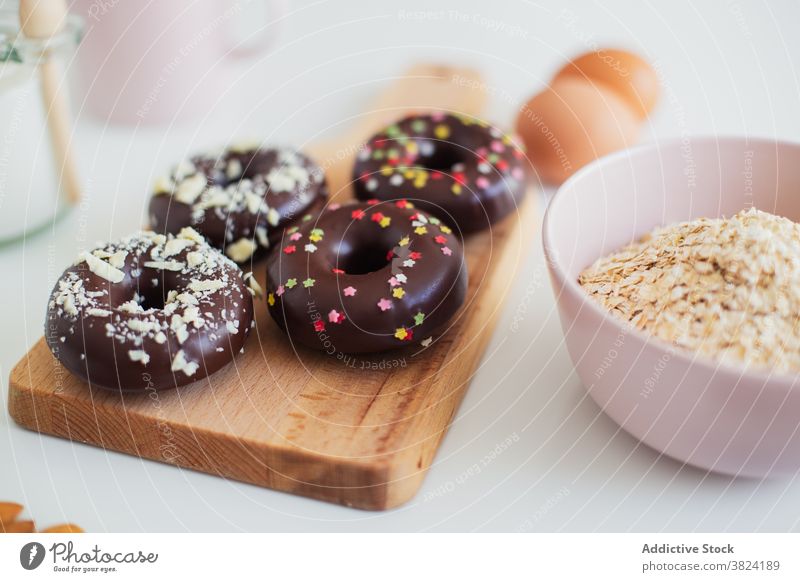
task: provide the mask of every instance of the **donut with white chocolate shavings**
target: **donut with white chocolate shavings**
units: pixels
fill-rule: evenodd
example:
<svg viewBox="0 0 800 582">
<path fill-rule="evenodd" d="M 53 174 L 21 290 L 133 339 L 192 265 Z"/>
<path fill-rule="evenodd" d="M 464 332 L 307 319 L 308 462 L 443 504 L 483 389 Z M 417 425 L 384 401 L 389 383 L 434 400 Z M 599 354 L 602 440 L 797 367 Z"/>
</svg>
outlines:
<svg viewBox="0 0 800 582">
<path fill-rule="evenodd" d="M 328 195 L 328 189 L 323 170 L 304 154 L 289 148 L 259 148 L 251 144 L 232 147 L 217 154 L 197 155 L 177 165 L 169 177 L 158 180 L 149 207 L 150 226 L 156 232 L 163 234 L 179 232 L 182 227 L 191 226 L 206 238 L 211 245 L 224 251 L 231 259 L 241 264 L 266 254 L 266 249 L 280 238 L 283 229 L 305 215 L 322 207 Z"/>
<path fill-rule="evenodd" d="M 383 200 L 407 198 L 423 209 L 438 216 L 465 234 L 482 230 L 497 222 L 515 210 L 525 195 L 530 174 L 524 153 L 508 135 L 479 119 L 453 113 L 435 113 L 409 116 L 387 127 L 370 139 L 360 151 L 354 166 L 353 177 L 356 196 L 362 200 L 375 198 Z"/>
<path fill-rule="evenodd" d="M 202 379 L 228 364 L 242 348 L 253 324 L 253 295 L 260 291 L 251 274 L 244 275 L 235 263 L 208 244 L 192 228 L 184 228 L 177 236 L 143 232 L 83 253 L 78 260 L 62 274 L 51 293 L 46 320 L 46 341 L 53 354 L 68 370 L 93 386 L 125 390 L 158 390 L 180 386 Z"/>
<path fill-rule="evenodd" d="M 377 352 L 414 345 L 427 347 L 457 312 L 465 299 L 467 287 L 467 271 L 462 245 L 451 229 L 437 218 L 416 209 L 407 200 L 393 201 L 372 201 L 339 206 L 333 205 L 315 220 L 286 230 L 281 248 L 273 251 L 267 262 L 267 300 L 270 314 L 293 342 L 332 354 Z"/>
</svg>

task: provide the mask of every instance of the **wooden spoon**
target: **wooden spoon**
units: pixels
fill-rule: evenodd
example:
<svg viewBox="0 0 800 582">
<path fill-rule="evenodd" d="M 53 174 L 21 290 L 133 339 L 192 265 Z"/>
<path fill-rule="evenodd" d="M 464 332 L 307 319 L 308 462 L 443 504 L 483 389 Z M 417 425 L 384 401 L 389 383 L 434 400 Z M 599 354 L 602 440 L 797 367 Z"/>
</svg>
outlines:
<svg viewBox="0 0 800 582">
<path fill-rule="evenodd" d="M 41 89 L 50 131 L 53 153 L 59 170 L 62 191 L 68 201 L 74 204 L 80 200 L 81 190 L 76 168 L 70 146 L 71 126 L 66 99 L 60 90 L 61 78 L 57 64 L 53 59 L 46 55 L 39 66 L 41 77 Z M 65 0 L 19 0 L 19 17 L 21 30 L 27 38 L 46 41 L 59 33 L 63 28 L 67 13 L 67 5 Z"/>
</svg>

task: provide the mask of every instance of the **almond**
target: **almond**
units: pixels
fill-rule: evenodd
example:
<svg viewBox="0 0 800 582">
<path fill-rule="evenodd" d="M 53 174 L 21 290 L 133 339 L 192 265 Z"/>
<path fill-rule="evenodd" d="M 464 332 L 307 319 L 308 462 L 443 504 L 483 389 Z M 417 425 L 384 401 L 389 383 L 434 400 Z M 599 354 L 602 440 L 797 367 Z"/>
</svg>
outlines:
<svg viewBox="0 0 800 582">
<path fill-rule="evenodd" d="M 18 521 L 8 524 L 2 524 L 2 527 L 5 533 L 35 533 L 35 526 L 34 522 L 29 520 L 24 521 Z"/>
<path fill-rule="evenodd" d="M 19 504 L 11 502 L 0 502 L 0 524 L 5 524 L 14 522 L 23 509 L 23 506 Z"/>
</svg>

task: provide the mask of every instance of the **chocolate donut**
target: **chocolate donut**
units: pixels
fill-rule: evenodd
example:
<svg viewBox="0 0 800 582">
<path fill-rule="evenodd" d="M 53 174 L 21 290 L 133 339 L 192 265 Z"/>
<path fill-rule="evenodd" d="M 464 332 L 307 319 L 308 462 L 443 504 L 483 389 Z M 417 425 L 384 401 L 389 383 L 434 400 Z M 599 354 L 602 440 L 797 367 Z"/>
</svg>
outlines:
<svg viewBox="0 0 800 582">
<path fill-rule="evenodd" d="M 356 195 L 360 200 L 408 198 L 420 207 L 438 216 L 463 233 L 479 231 L 500 220 L 514 210 L 525 195 L 529 176 L 524 153 L 509 137 L 496 128 L 474 118 L 450 113 L 435 113 L 408 117 L 384 129 L 369 140 L 359 153 L 354 168 L 353 178 Z"/>
<path fill-rule="evenodd" d="M 373 201 L 333 207 L 306 224 L 286 230 L 281 247 L 274 250 L 267 262 L 267 298 L 270 314 L 292 341 L 331 354 L 377 352 L 415 344 L 427 347 L 458 310 L 466 297 L 467 271 L 461 243 L 449 227 L 436 218 L 414 208 L 410 202 L 402 201 Z"/>
<path fill-rule="evenodd" d="M 253 323 L 253 294 L 258 288 L 250 273 L 246 277 L 233 262 L 208 244 L 192 228 L 185 228 L 176 236 L 143 232 L 82 254 L 77 262 L 62 274 L 51 293 L 47 314 L 45 339 L 53 354 L 69 371 L 95 386 L 126 390 L 158 390 L 180 386 L 206 377 L 229 363 L 242 348 Z"/>
<path fill-rule="evenodd" d="M 271 244 L 280 239 L 282 230 L 302 216 L 323 206 L 328 193 L 323 171 L 304 154 L 290 149 L 262 149 L 252 146 L 231 147 L 218 155 L 198 155 L 176 166 L 170 177 L 158 180 L 149 208 L 150 224 L 154 231 L 163 234 L 179 232 L 183 227 L 191 226 L 203 235 L 211 245 L 222 250 L 238 264 L 259 258 Z"/>
</svg>

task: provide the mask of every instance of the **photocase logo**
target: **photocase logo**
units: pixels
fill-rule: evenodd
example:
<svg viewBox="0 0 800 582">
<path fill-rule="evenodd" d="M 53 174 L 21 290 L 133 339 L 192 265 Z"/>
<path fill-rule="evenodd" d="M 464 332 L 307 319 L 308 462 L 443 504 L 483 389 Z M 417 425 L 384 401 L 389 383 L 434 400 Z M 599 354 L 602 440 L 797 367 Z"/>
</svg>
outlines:
<svg viewBox="0 0 800 582">
<path fill-rule="evenodd" d="M 43 545 L 37 542 L 30 542 L 23 546 L 20 552 L 20 562 L 23 568 L 27 570 L 33 570 L 40 566 L 44 559 L 46 551 Z"/>
</svg>

